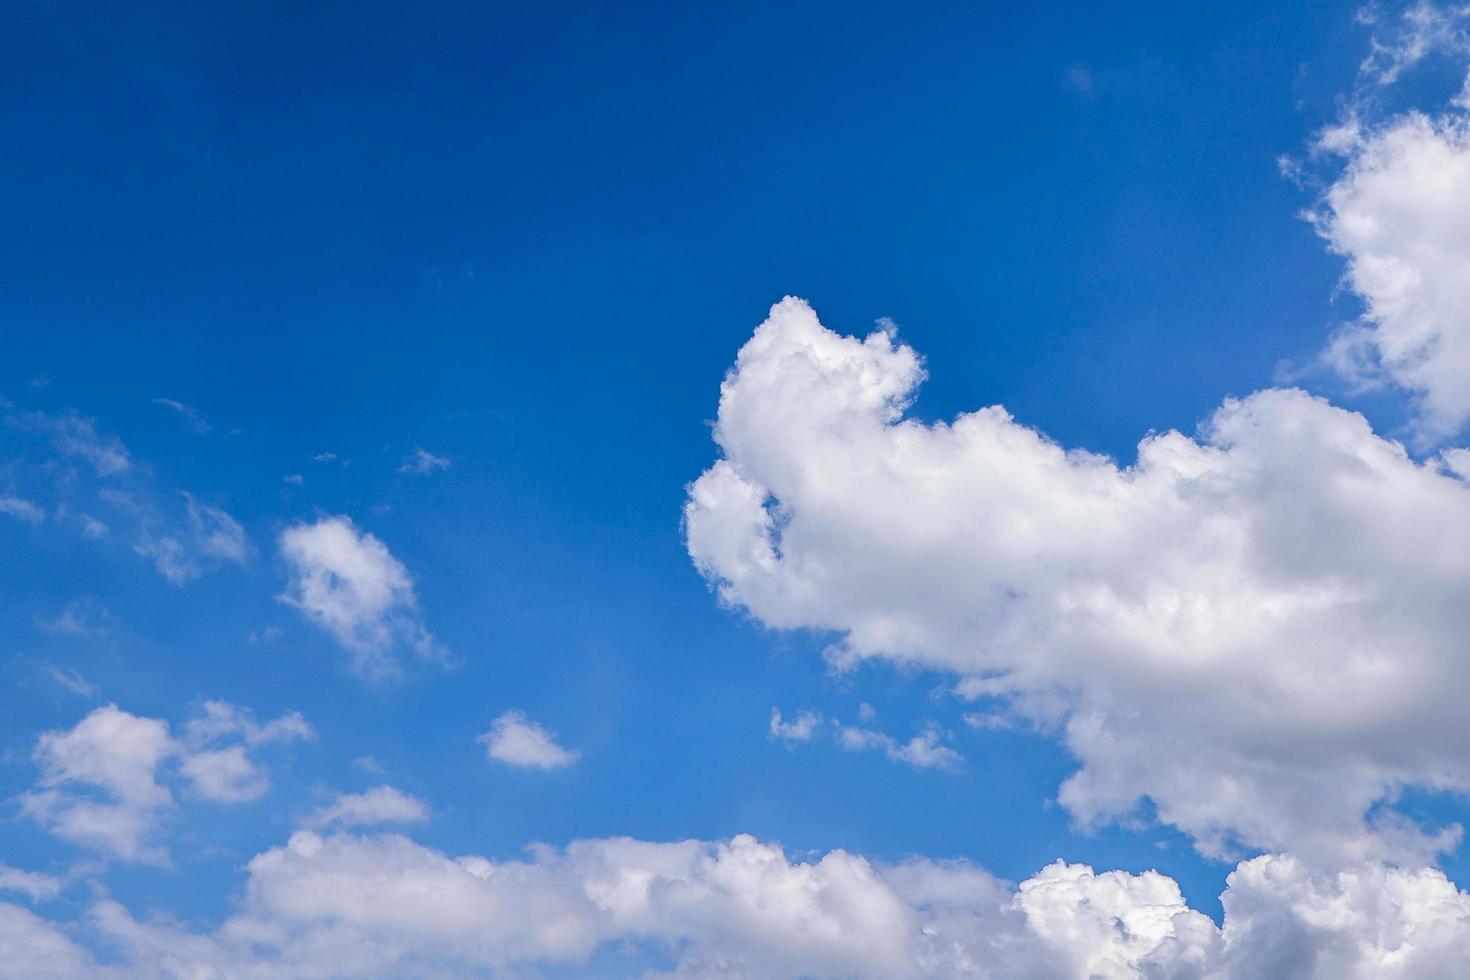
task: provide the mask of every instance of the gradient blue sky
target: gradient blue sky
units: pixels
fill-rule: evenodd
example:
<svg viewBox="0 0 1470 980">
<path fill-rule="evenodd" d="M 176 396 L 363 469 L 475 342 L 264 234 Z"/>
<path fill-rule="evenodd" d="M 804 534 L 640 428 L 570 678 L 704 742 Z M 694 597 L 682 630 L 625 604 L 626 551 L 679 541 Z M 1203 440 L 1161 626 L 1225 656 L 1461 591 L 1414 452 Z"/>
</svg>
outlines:
<svg viewBox="0 0 1470 980">
<path fill-rule="evenodd" d="M 1016 881 L 1056 858 L 1175 877 L 1192 904 L 1216 917 L 1230 863 L 1201 858 L 1183 835 L 1149 816 L 1082 833 L 1054 798 L 1075 763 L 1052 737 L 968 727 L 950 675 L 875 663 L 837 674 L 821 656 L 831 633 L 775 630 L 719 602 L 689 559 L 680 520 L 687 487 L 717 456 L 710 435 L 722 377 L 771 304 L 788 294 L 808 298 L 831 329 L 864 335 L 883 317 L 925 358 L 930 376 L 912 413 L 930 420 L 997 403 L 1060 442 L 1131 460 L 1145 432 L 1194 428 L 1229 395 L 1247 395 L 1312 357 L 1361 301 L 1337 286 L 1344 267 L 1301 216 L 1318 191 L 1283 177 L 1278 157 L 1299 156 L 1351 89 L 1371 33 L 1348 4 L 443 4 L 83 5 L 19 2 L 0 17 L 0 385 L 10 421 L 0 432 L 0 493 L 36 502 L 45 520 L 0 519 L 1 862 L 56 873 L 82 858 L 14 802 L 37 784 L 36 739 L 106 703 L 180 727 L 211 698 L 250 707 L 261 720 L 300 710 L 317 739 L 259 749 L 272 785 L 260 802 L 228 808 L 178 792 L 167 867 L 114 863 L 100 872 L 108 893 L 139 913 L 160 909 L 206 929 L 231 910 L 244 864 L 334 795 L 388 782 L 432 807 L 414 838 L 445 852 L 512 856 L 530 842 L 624 835 L 656 841 L 752 834 L 800 855 L 844 848 L 881 860 L 964 857 Z M 283 600 L 291 572 L 277 545 L 285 528 L 343 514 L 383 543 L 412 576 L 420 620 L 455 660 L 450 668 L 404 656 L 404 676 L 379 683 L 355 675 L 341 645 Z M 188 526 L 188 499 L 233 516 L 248 543 L 241 559 L 204 558 L 197 576 L 171 583 L 139 549 L 140 518 L 116 517 L 102 541 L 75 533 L 65 515 L 107 509 L 95 471 L 64 464 L 26 416 L 91 419 L 135 461 L 126 486 L 151 508 L 154 531 Z M 927 771 L 821 739 L 789 746 L 767 734 L 772 707 L 854 722 L 866 703 L 879 729 L 904 739 L 934 722 L 964 763 Z M 475 739 L 516 708 L 581 756 L 555 772 L 498 765 Z M 1401 438 L 1410 415 L 1399 393 L 1358 394 L 1319 373 L 1308 384 Z M 1431 66 L 1393 98 L 1443 94 L 1452 69 Z M 1434 821 L 1465 818 L 1459 801 L 1413 798 Z M 68 891 L 49 906 L 59 922 L 80 917 L 87 895 Z M 421 474 L 403 468 L 419 448 L 448 462 Z"/>
</svg>

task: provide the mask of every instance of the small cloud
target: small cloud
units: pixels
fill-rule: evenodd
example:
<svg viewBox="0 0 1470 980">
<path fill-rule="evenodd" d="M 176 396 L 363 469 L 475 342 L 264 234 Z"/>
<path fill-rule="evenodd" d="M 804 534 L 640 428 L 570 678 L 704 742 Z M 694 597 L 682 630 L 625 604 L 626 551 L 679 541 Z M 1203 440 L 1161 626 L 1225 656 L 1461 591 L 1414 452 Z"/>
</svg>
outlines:
<svg viewBox="0 0 1470 980">
<path fill-rule="evenodd" d="M 0 514 L 4 514 L 29 523 L 41 523 L 45 518 L 45 512 L 42 508 L 27 500 L 19 497 L 7 495 L 0 495 Z"/>
<path fill-rule="evenodd" d="M 319 463 L 330 463 L 338 460 L 338 456 L 334 453 L 330 452 L 321 452 L 316 454 L 312 458 L 313 461 Z"/>
<path fill-rule="evenodd" d="M 37 389 L 49 387 L 51 383 L 50 377 L 43 374 L 32 377 L 29 382 L 30 387 Z"/>
<path fill-rule="evenodd" d="M 361 793 L 339 795 L 333 803 L 319 809 L 303 822 L 306 827 L 318 829 L 334 826 L 345 828 L 381 824 L 400 824 L 421 822 L 429 818 L 429 809 L 423 802 L 388 785 L 380 785 Z"/>
<path fill-rule="evenodd" d="M 369 755 L 364 755 L 353 760 L 352 765 L 356 768 L 364 772 L 375 775 L 381 775 L 386 771 L 383 765 L 373 756 Z"/>
<path fill-rule="evenodd" d="M 289 485 L 299 486 L 304 484 L 304 477 L 300 474 L 288 474 L 282 478 L 282 482 Z"/>
<path fill-rule="evenodd" d="M 418 475 L 428 475 L 437 470 L 446 469 L 451 465 L 451 461 L 447 458 L 430 453 L 421 448 L 417 448 L 413 454 L 404 458 L 397 472 Z"/>
<path fill-rule="evenodd" d="M 809 742 L 822 719 L 819 713 L 809 710 L 802 710 L 790 721 L 785 721 L 779 709 L 773 707 L 768 728 L 769 738 L 786 742 Z"/>
<path fill-rule="evenodd" d="M 858 712 L 859 721 L 870 722 L 877 718 L 877 712 L 872 704 L 864 702 L 859 705 Z"/>
<path fill-rule="evenodd" d="M 154 398 L 153 403 L 160 406 L 168 408 L 181 416 L 190 430 L 198 435 L 206 435 L 210 430 L 210 425 L 196 409 L 172 399 L 164 398 Z"/>
<path fill-rule="evenodd" d="M 447 655 L 421 621 L 411 577 L 404 566 L 375 535 L 361 530 L 347 516 L 330 516 L 309 524 L 292 525 L 280 535 L 280 552 L 289 567 L 291 579 L 280 599 L 300 611 L 306 618 L 332 635 L 340 645 L 353 654 L 353 669 L 371 679 L 383 679 L 399 672 L 394 649 L 406 645 L 423 659 L 447 660 Z"/>
<path fill-rule="evenodd" d="M 251 645 L 264 645 L 272 643 L 281 637 L 281 631 L 278 627 L 272 626 L 268 626 L 259 631 L 251 631 L 247 637 L 247 642 Z"/>
<path fill-rule="evenodd" d="M 553 733 L 527 718 L 523 712 L 511 709 L 495 719 L 490 729 L 476 740 L 485 745 L 488 757 L 521 768 L 555 769 L 571 765 L 580 758 L 580 752 L 566 749 L 557 744 Z"/>
</svg>

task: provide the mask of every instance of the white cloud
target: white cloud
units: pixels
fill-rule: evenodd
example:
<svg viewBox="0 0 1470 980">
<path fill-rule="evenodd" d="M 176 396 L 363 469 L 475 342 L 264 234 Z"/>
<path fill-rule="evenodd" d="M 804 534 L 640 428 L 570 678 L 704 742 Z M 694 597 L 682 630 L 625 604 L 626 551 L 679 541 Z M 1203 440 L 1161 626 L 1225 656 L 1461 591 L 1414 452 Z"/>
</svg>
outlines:
<svg viewBox="0 0 1470 980">
<path fill-rule="evenodd" d="M 371 679 L 395 675 L 400 668 L 393 654 L 396 647 L 406 645 L 423 658 L 442 658 L 443 652 L 420 620 L 410 573 L 375 535 L 358 529 L 348 516 L 329 516 L 310 524 L 295 524 L 280 534 L 280 552 L 290 567 L 291 579 L 287 592 L 281 598 L 325 630 L 353 655 L 353 669 Z"/>
<path fill-rule="evenodd" d="M 580 757 L 580 752 L 566 749 L 556 743 L 554 734 L 516 710 L 509 710 L 493 721 L 490 729 L 476 740 L 485 745 L 488 757 L 521 768 L 555 769 L 571 765 Z"/>
<path fill-rule="evenodd" d="M 224 748 L 205 750 L 191 754 L 181 764 L 181 771 L 191 782 L 196 793 L 204 799 L 225 803 L 245 802 L 261 798 L 269 788 L 269 777 L 264 768 L 249 758 L 243 746 L 235 745 Z"/>
<path fill-rule="evenodd" d="M 447 458 L 430 453 L 421 448 L 417 448 L 413 454 L 404 458 L 398 469 L 400 473 L 423 475 L 430 474 L 437 470 L 446 469 L 451 465 L 451 461 Z"/>
<path fill-rule="evenodd" d="M 906 742 L 900 742 L 888 734 L 872 729 L 844 725 L 838 727 L 838 743 L 848 751 L 879 750 L 891 761 L 905 764 L 917 769 L 957 770 L 963 766 L 964 759 L 958 752 L 942 743 L 943 734 L 937 726 L 930 725 Z"/>
<path fill-rule="evenodd" d="M 361 793 L 340 795 L 330 804 L 315 811 L 305 823 L 309 828 L 318 829 L 330 827 L 346 828 L 382 824 L 400 824 L 421 822 L 429 818 L 429 808 L 420 800 L 387 785 L 379 785 Z"/>
<path fill-rule="evenodd" d="M 56 897 L 60 892 L 64 884 L 63 879 L 55 876 L 37 872 L 25 871 L 0 863 L 0 890 L 23 894 L 33 902 L 47 900 Z"/>
<path fill-rule="evenodd" d="M 0 495 L 0 514 L 4 514 L 29 523 L 39 523 L 45 520 L 45 511 L 35 504 L 26 499 L 10 495 Z"/>
<path fill-rule="evenodd" d="M 1459 431 L 1470 414 L 1470 277 L 1464 272 L 1470 265 L 1470 122 L 1458 115 L 1433 118 L 1413 113 L 1363 137 L 1351 148 L 1348 166 L 1327 193 L 1312 219 L 1331 249 L 1347 258 L 1347 282 L 1367 306 L 1362 321 L 1337 333 L 1324 355 L 1331 367 L 1361 386 L 1385 380 L 1416 394 L 1419 432 L 1427 440 L 1438 440 Z"/>
<path fill-rule="evenodd" d="M 47 732 L 39 737 L 34 756 L 41 771 L 40 788 L 21 796 L 23 810 L 59 837 L 82 846 L 93 847 L 123 860 L 162 861 L 163 851 L 150 841 L 159 813 L 171 805 L 173 796 L 156 779 L 159 764 L 177 750 L 164 721 L 132 715 L 110 704 L 93 711 L 68 732 Z"/>
<path fill-rule="evenodd" d="M 715 436 L 725 456 L 691 486 L 685 517 L 690 554 L 726 600 L 775 628 L 815 627 L 839 634 L 832 657 L 841 665 L 879 657 L 955 673 L 963 693 L 1061 735 L 1082 767 L 1061 789 L 1060 801 L 1083 824 L 1117 818 L 1145 798 L 1209 854 L 1245 847 L 1303 849 L 1317 854 L 1422 856 L 1455 841 L 1455 829 L 1437 837 L 1379 810 L 1405 785 L 1470 789 L 1470 765 L 1461 749 L 1470 734 L 1470 664 L 1461 655 L 1470 620 L 1462 585 L 1470 576 L 1470 488 L 1436 461 L 1418 465 L 1399 445 L 1377 437 L 1363 419 L 1298 391 L 1274 390 L 1227 402 L 1193 439 L 1173 431 L 1145 438 L 1133 466 L 1058 446 L 995 407 L 930 426 L 902 416 L 924 374 L 917 354 L 881 331 L 863 341 L 829 332 L 805 303 L 788 298 L 757 331 L 723 384 Z"/>
<path fill-rule="evenodd" d="M 236 736 L 251 746 L 274 742 L 287 743 L 298 740 L 312 741 L 317 736 L 300 712 L 293 711 L 263 724 L 256 722 L 253 712 L 222 701 L 210 700 L 205 702 L 197 715 L 185 724 L 186 739 L 192 744 L 201 745 Z"/>
<path fill-rule="evenodd" d="M 768 728 L 769 737 L 787 742 L 805 742 L 810 741 L 817 727 L 821 722 L 821 715 L 811 710 L 802 710 L 790 721 L 785 721 L 779 709 L 773 706 Z"/>
<path fill-rule="evenodd" d="M 40 918 L 28 910 L 8 903 L 0 902 L 0 980 L 76 980 L 114 976 L 114 970 L 98 965 L 85 950 L 78 946 L 56 925 Z"/>
<path fill-rule="evenodd" d="M 184 743 L 192 749 L 180 766 L 180 771 L 191 783 L 195 793 L 207 800 L 224 803 L 239 803 L 261 798 L 270 787 L 269 770 L 248 756 L 247 748 L 272 743 L 288 743 L 299 740 L 314 740 L 315 732 L 299 712 L 292 712 L 262 724 L 256 722 L 252 712 L 224 702 L 211 700 L 204 703 L 200 713 L 186 722 Z M 236 744 L 220 744 L 237 740 Z"/>
<path fill-rule="evenodd" d="M 269 786 L 269 771 L 247 755 L 247 746 L 313 737 L 301 715 L 293 713 L 259 726 L 246 711 L 221 702 L 207 702 L 203 716 L 186 723 L 184 740 L 174 739 L 165 720 L 134 715 L 110 704 L 95 709 L 69 730 L 43 733 L 32 755 L 41 771 L 37 787 L 19 797 L 23 812 L 62 839 L 124 861 L 163 863 L 168 854 L 156 839 L 163 819 L 175 806 L 174 794 L 161 779 L 173 774 L 169 763 L 177 763 L 177 775 L 187 780 L 197 796 L 219 803 L 240 803 L 261 797 Z"/>
<path fill-rule="evenodd" d="M 1463 950 L 1470 941 L 1470 899 L 1435 870 L 1396 869 L 1372 862 L 1325 873 L 1291 857 L 1264 856 L 1243 864 L 1229 877 L 1223 930 L 1186 904 L 1175 881 L 1157 873 L 1103 872 L 1058 861 L 1013 888 L 970 863 L 912 859 L 887 866 L 841 850 L 807 861 L 792 860 L 777 846 L 741 835 L 727 841 L 659 843 L 616 838 L 575 841 L 563 850 L 537 846 L 524 861 L 497 861 L 473 855 L 454 858 L 398 835 L 359 836 L 302 831 L 250 861 L 238 909 L 214 932 L 192 933 L 166 921 L 139 922 L 121 904 L 102 897 L 88 915 L 89 934 L 120 953 L 127 972 L 141 975 L 340 978 L 404 975 L 526 974 L 541 965 L 580 965 L 601 948 L 658 952 L 670 961 L 669 978 L 795 978 L 1035 980 L 1248 980 L 1285 975 L 1302 980 L 1450 980 L 1463 974 Z M 35 951 L 52 949 L 62 977 L 93 976 L 96 965 L 52 925 L 17 907 L 0 905 L 0 953 L 0 963 L 46 963 Z"/>
</svg>

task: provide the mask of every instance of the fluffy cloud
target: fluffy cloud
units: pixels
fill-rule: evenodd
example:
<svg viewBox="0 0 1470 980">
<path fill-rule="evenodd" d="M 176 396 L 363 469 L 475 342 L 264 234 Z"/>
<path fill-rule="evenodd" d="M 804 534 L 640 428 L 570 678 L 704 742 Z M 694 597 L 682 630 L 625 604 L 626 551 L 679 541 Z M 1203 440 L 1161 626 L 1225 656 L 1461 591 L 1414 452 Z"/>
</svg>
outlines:
<svg viewBox="0 0 1470 980">
<path fill-rule="evenodd" d="M 553 769 L 569 766 L 581 756 L 579 752 L 566 749 L 556 743 L 555 735 L 517 710 L 509 710 L 493 721 L 490 729 L 477 739 L 485 745 L 488 757 L 521 768 Z"/>
<path fill-rule="evenodd" d="M 346 828 L 371 825 L 416 823 L 428 819 L 429 808 L 420 800 L 387 785 L 379 785 L 361 793 L 340 795 L 330 804 L 317 810 L 305 823 L 313 829 L 332 827 Z"/>
<path fill-rule="evenodd" d="M 494 861 L 478 856 L 452 857 L 398 835 L 359 836 L 302 831 L 250 861 L 238 910 L 212 933 L 192 933 L 167 922 L 140 922 L 118 902 L 100 898 L 88 917 L 88 935 L 122 954 L 120 970 L 131 976 L 333 977 L 456 976 L 474 973 L 533 975 L 537 965 L 580 964 L 601 948 L 616 946 L 639 959 L 666 959 L 673 978 L 911 978 L 1003 980 L 1245 980 L 1274 975 L 1313 980 L 1446 980 L 1463 974 L 1463 949 L 1470 940 L 1470 898 L 1433 870 L 1402 870 L 1371 862 L 1327 874 L 1291 857 L 1264 856 L 1243 864 L 1229 877 L 1223 929 L 1187 905 L 1174 881 L 1157 873 L 1104 872 L 1058 861 L 1013 889 L 969 863 L 913 859 L 886 866 L 840 850 L 809 861 L 792 860 L 777 846 L 742 835 L 727 841 L 658 843 L 619 838 L 576 841 L 562 851 L 537 846 L 526 860 Z M 0 963 L 28 966 L 25 976 L 92 977 L 101 969 L 56 927 L 19 907 L 0 904 Z"/>
<path fill-rule="evenodd" d="M 301 523 L 287 528 L 280 536 L 280 550 L 292 573 L 289 589 L 281 598 L 330 634 L 353 655 L 352 668 L 368 678 L 381 679 L 398 674 L 400 667 L 393 653 L 403 644 L 425 659 L 443 657 L 443 652 L 420 620 L 412 579 L 405 567 L 375 535 L 358 529 L 348 516 L 329 516 L 310 524 Z"/>
<path fill-rule="evenodd" d="M 269 771 L 247 755 L 246 746 L 310 736 L 311 731 L 299 714 L 292 713 L 262 726 L 255 724 L 249 713 L 221 702 L 207 702 L 204 715 L 188 723 L 184 740 L 175 739 L 166 720 L 134 715 L 110 704 L 93 710 L 70 730 L 42 733 L 33 754 L 41 774 L 36 788 L 19 797 L 24 812 L 58 837 L 120 860 L 157 863 L 166 861 L 166 852 L 156 839 L 161 822 L 176 803 L 172 790 L 162 780 L 173 773 L 165 764 L 173 764 L 198 797 L 220 803 L 238 803 L 259 798 L 269 787 Z"/>
<path fill-rule="evenodd" d="M 1421 435 L 1434 440 L 1456 433 L 1470 416 L 1470 244 L 1470 122 L 1461 112 L 1434 118 L 1414 113 L 1357 138 L 1350 144 L 1348 164 L 1312 217 L 1331 249 L 1347 258 L 1347 281 L 1367 307 L 1362 321 L 1337 334 L 1327 351 L 1327 360 L 1341 373 L 1362 384 L 1385 380 L 1417 394 Z"/>
<path fill-rule="evenodd" d="M 811 710 L 801 710 L 791 721 L 786 721 L 778 708 L 773 707 L 768 728 L 769 737 L 787 742 L 806 742 L 811 740 L 816 729 L 821 722 L 821 715 Z"/>
<path fill-rule="evenodd" d="M 41 772 L 39 788 L 21 797 L 24 810 L 62 839 L 101 850 L 123 860 L 159 861 L 164 853 L 149 840 L 159 813 L 173 802 L 171 794 L 156 778 L 160 763 L 177 751 L 165 721 L 132 715 L 110 704 L 93 711 L 69 731 L 43 733 L 33 753 Z"/>
<path fill-rule="evenodd" d="M 685 516 L 689 553 L 728 604 L 742 606 L 770 627 L 832 630 L 837 663 L 883 658 L 955 673 L 962 692 L 1062 735 L 1082 767 L 1061 789 L 1061 802 L 1083 823 L 1115 818 L 1149 797 L 1163 820 L 1186 830 L 1207 853 L 1228 853 L 1236 846 L 1299 850 L 1343 859 L 1381 854 L 1417 857 L 1453 842 L 1456 831 L 1430 835 L 1382 810 L 1401 787 L 1470 788 L 1470 767 L 1461 748 L 1470 733 L 1470 665 L 1463 656 L 1470 618 L 1462 587 L 1470 573 L 1470 489 L 1446 464 L 1414 462 L 1399 445 L 1376 436 L 1364 419 L 1295 390 L 1270 390 L 1224 404 L 1193 439 L 1176 431 L 1148 436 L 1132 466 L 1057 445 L 994 406 L 932 426 L 902 417 L 924 374 L 918 355 L 883 331 L 862 340 L 830 332 L 804 302 L 790 298 L 777 305 L 742 351 L 722 387 L 715 437 L 725 455 L 691 486 Z"/>
</svg>

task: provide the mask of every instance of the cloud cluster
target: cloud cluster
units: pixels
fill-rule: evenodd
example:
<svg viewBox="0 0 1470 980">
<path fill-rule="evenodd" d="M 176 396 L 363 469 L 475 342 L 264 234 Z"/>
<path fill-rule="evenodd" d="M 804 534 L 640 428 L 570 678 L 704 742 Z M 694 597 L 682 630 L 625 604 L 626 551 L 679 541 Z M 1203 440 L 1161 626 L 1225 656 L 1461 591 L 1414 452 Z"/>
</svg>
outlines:
<svg viewBox="0 0 1470 980">
<path fill-rule="evenodd" d="M 787 298 L 759 328 L 723 384 L 715 436 L 724 456 L 690 487 L 685 517 L 689 554 L 726 600 L 775 628 L 817 628 L 837 635 L 832 655 L 841 664 L 879 657 L 954 673 L 961 691 L 1061 735 L 1082 766 L 1061 790 L 1060 801 L 1083 823 L 1118 817 L 1145 798 L 1209 854 L 1229 854 L 1236 846 L 1301 850 L 1323 855 L 1421 857 L 1453 842 L 1456 830 L 1430 834 L 1383 809 L 1401 787 L 1470 788 L 1470 767 L 1461 748 L 1469 734 L 1470 663 L 1463 656 L 1470 631 L 1470 494 L 1454 456 L 1419 464 L 1361 418 L 1296 390 L 1270 390 L 1224 404 L 1194 438 L 1174 431 L 1148 436 L 1132 466 L 1057 445 L 995 406 L 932 425 L 903 417 L 924 375 L 918 355 L 883 331 L 861 340 L 828 331 L 804 302 Z"/>
<path fill-rule="evenodd" d="M 445 653 L 422 622 L 409 571 L 375 535 L 360 529 L 346 516 L 328 516 L 311 523 L 297 523 L 282 532 L 278 546 L 291 574 L 288 588 L 281 598 L 327 632 L 352 655 L 352 669 L 371 680 L 395 676 L 402 669 L 395 652 L 405 646 L 424 659 L 441 659 Z"/>
<path fill-rule="evenodd" d="M 452 857 L 398 835 L 359 836 L 302 831 L 250 861 L 239 909 L 212 933 L 193 933 L 165 921 L 140 921 L 116 901 L 99 898 L 88 915 L 88 936 L 122 952 L 123 964 L 103 968 L 60 929 L 17 906 L 0 904 L 0 963 L 29 964 L 28 976 L 197 976 L 333 978 L 525 973 L 536 966 L 584 963 L 597 950 L 611 946 L 666 962 L 670 978 L 882 978 L 975 978 L 979 980 L 1246 980 L 1285 975 L 1306 980 L 1445 980 L 1462 975 L 1464 945 L 1470 941 L 1470 899 L 1435 870 L 1405 871 L 1370 863 L 1327 874 L 1290 857 L 1264 856 L 1242 865 L 1229 878 L 1223 929 L 1187 905 L 1174 881 L 1157 873 L 1105 872 L 1058 861 L 1013 889 L 973 864 L 915 859 L 885 866 L 841 850 L 804 862 L 747 835 L 717 842 L 654 843 L 621 838 L 578 840 L 561 851 L 538 846 L 525 861 L 494 861 L 478 856 Z"/>
<path fill-rule="evenodd" d="M 265 725 L 257 725 L 249 713 L 222 702 L 206 702 L 203 715 L 187 723 L 183 740 L 174 738 L 166 720 L 135 715 L 110 704 L 95 709 L 69 730 L 42 733 L 32 753 L 41 773 L 37 786 L 20 797 L 22 811 L 60 838 L 123 861 L 158 863 L 167 861 L 167 852 L 157 841 L 159 826 L 176 803 L 174 792 L 163 781 L 166 764 L 174 765 L 194 796 L 217 803 L 239 803 L 259 798 L 269 788 L 269 771 L 249 755 L 249 748 L 268 742 L 286 742 L 314 735 L 299 714 L 292 713 Z"/>
</svg>

